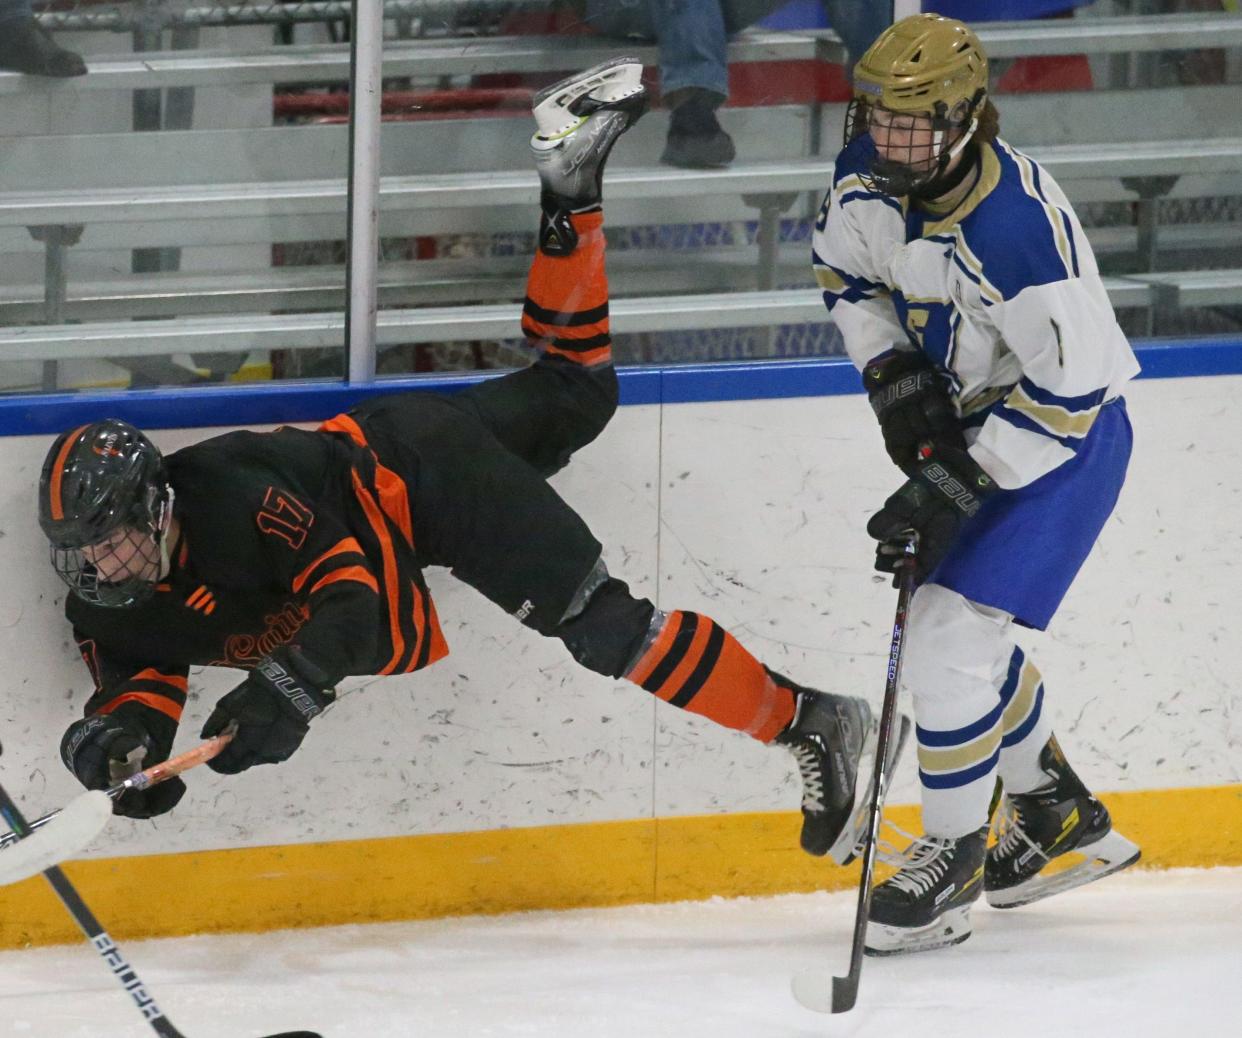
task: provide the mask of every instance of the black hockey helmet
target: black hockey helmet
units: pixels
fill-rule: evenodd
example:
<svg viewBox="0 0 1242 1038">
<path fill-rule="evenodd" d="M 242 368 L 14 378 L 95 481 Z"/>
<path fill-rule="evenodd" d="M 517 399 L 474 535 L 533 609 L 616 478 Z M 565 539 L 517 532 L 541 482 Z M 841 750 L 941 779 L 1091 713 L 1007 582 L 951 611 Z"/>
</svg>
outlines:
<svg viewBox="0 0 1242 1038">
<path fill-rule="evenodd" d="M 163 536 L 170 516 L 171 493 L 161 452 L 140 430 L 121 420 L 107 419 L 75 428 L 57 437 L 47 455 L 39 483 L 39 522 L 50 543 L 52 566 L 73 592 L 86 601 L 103 606 L 128 606 L 149 594 L 162 569 Z"/>
</svg>

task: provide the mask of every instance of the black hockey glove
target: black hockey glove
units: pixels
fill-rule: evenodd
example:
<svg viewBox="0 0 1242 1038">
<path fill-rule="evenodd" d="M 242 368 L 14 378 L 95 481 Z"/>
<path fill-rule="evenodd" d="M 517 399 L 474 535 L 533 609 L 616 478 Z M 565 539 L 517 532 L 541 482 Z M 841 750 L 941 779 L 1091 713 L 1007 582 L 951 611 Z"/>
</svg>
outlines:
<svg viewBox="0 0 1242 1038">
<path fill-rule="evenodd" d="M 139 702 L 129 700 L 107 714 L 95 714 L 74 722 L 65 732 L 60 745 L 61 757 L 67 767 L 87 789 L 107 789 L 143 769 L 166 760 L 170 753 L 177 725 L 169 717 Z M 113 813 L 139 819 L 152 818 L 174 808 L 186 791 L 185 783 L 175 776 L 141 791 L 129 790 L 113 802 Z"/>
<path fill-rule="evenodd" d="M 896 574 L 910 530 L 919 535 L 915 575 L 923 580 L 935 569 L 953 544 L 963 523 L 977 513 L 984 500 L 998 489 L 992 479 L 973 459 L 966 450 L 923 444 L 911 478 L 885 502 L 883 508 L 872 516 L 867 525 L 867 533 L 878 541 L 875 566 L 877 570 Z"/>
<path fill-rule="evenodd" d="M 913 476 L 920 443 L 932 442 L 964 450 L 966 446 L 956 412 L 945 383 L 928 358 L 920 351 L 890 350 L 873 359 L 862 370 L 862 380 L 873 410 L 880 424 L 886 450 L 892 461 L 909 476 Z"/>
<path fill-rule="evenodd" d="M 235 774 L 256 765 L 280 763 L 288 759 L 301 744 L 309 729 L 309 722 L 335 700 L 327 678 L 294 647 L 284 645 L 259 662 L 244 681 L 219 701 L 202 729 L 202 737 L 207 738 L 220 734 L 232 722 L 237 722 L 237 730 L 231 742 L 207 765 L 218 773 Z"/>
</svg>

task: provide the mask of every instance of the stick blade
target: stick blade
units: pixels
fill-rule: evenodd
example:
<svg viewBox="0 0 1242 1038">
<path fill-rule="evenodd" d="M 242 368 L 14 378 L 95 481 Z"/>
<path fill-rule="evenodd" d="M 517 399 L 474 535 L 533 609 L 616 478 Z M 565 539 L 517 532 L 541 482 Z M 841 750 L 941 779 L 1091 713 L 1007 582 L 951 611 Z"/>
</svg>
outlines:
<svg viewBox="0 0 1242 1038">
<path fill-rule="evenodd" d="M 277 1034 L 262 1036 L 262 1038 L 323 1038 L 318 1032 L 303 1031 L 293 1031 L 281 1032 Z"/>
<path fill-rule="evenodd" d="M 813 1011 L 828 1014 L 842 1013 L 851 1010 L 856 1002 L 859 978 L 855 975 L 828 978 L 821 971 L 807 970 L 793 976 L 792 988 L 795 999 L 804 1007 Z"/>
<path fill-rule="evenodd" d="M 832 1013 L 831 987 L 825 983 L 826 979 L 821 971 L 809 970 L 796 974 L 792 979 L 791 988 L 796 1001 L 804 1007 L 813 1011 L 823 1013 Z"/>
<path fill-rule="evenodd" d="M 846 977 L 833 977 L 832 984 L 832 994 L 831 1013 L 841 1013 L 851 1010 L 856 1003 L 859 980 L 858 975 L 852 974 Z"/>
<path fill-rule="evenodd" d="M 103 791 L 94 790 L 81 795 L 39 829 L 0 852 L 0 885 L 8 885 L 40 873 L 77 854 L 93 841 L 106 826 L 112 815 L 112 801 Z"/>
</svg>

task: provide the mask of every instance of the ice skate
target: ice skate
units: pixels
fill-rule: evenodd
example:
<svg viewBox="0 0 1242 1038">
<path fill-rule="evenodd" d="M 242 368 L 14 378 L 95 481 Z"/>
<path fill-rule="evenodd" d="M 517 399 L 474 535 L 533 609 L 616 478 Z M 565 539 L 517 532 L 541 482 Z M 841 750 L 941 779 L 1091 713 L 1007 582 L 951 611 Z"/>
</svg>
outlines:
<svg viewBox="0 0 1242 1038">
<path fill-rule="evenodd" d="M 567 78 L 537 93 L 532 110 L 538 127 L 530 142 L 542 188 L 541 199 L 543 214 L 540 236 L 540 247 L 551 255 L 568 254 L 577 242 L 568 215 L 600 205 L 604 165 L 617 138 L 644 114 L 648 101 L 646 89 L 641 82 L 642 64 L 633 58 L 621 56 Z"/>
<path fill-rule="evenodd" d="M 1139 846 L 1112 830 L 1107 808 L 1092 795 L 1066 762 L 1054 736 L 1041 751 L 1040 766 L 1050 777 L 1049 785 L 1025 794 L 1006 794 L 997 822 L 997 841 L 987 854 L 985 877 L 986 901 L 995 908 L 1015 908 L 1107 876 L 1139 861 Z"/>
<path fill-rule="evenodd" d="M 873 770 L 879 728 L 868 704 L 862 699 L 819 692 L 798 685 L 775 673 L 773 679 L 796 694 L 796 713 L 790 725 L 773 741 L 789 749 L 798 764 L 803 783 L 801 847 L 814 856 L 827 855 L 839 864 L 848 864 L 854 858 L 866 828 L 869 810 L 869 778 Z M 909 719 L 901 715 L 889 749 L 889 774 L 899 755 L 910 728 Z"/>
<path fill-rule="evenodd" d="M 970 908 L 982 892 L 988 825 L 960 838 L 918 837 L 904 854 L 905 863 L 896 874 L 878 885 L 873 893 L 865 940 L 865 952 L 871 955 L 887 955 L 929 950 L 954 945 L 966 940 L 971 935 Z"/>
</svg>

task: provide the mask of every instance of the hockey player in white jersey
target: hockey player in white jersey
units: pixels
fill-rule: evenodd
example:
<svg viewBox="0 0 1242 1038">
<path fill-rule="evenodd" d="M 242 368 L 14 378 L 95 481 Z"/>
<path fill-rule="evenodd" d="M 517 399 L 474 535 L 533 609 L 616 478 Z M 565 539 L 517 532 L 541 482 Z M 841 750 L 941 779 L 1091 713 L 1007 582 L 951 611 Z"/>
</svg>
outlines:
<svg viewBox="0 0 1242 1038">
<path fill-rule="evenodd" d="M 909 530 L 919 534 L 918 586 L 910 610 L 902 686 L 914 699 L 924 831 L 905 853 L 898 873 L 875 888 L 866 945 L 873 954 L 929 949 L 960 942 L 970 935 L 970 908 L 984 890 L 995 907 L 1014 907 L 1116 871 L 1138 860 L 1139 848 L 1112 830 L 1108 812 L 1071 770 L 1052 732 L 1040 672 L 1014 640 L 1013 626 L 1045 629 L 1116 504 L 1133 442 L 1122 393 L 1139 366 L 1110 306 L 1090 247 L 1064 193 L 1038 164 L 997 137 L 999 116 L 987 95 L 987 59 L 974 32 L 957 20 L 922 13 L 899 21 L 881 35 L 858 63 L 842 152 L 814 234 L 813 265 L 828 308 L 863 379 L 890 455 L 907 479 L 867 524 L 878 544 L 876 568 L 894 572 Z M 989 816 L 998 776 L 1004 789 L 995 844 L 988 850 Z"/>
</svg>

